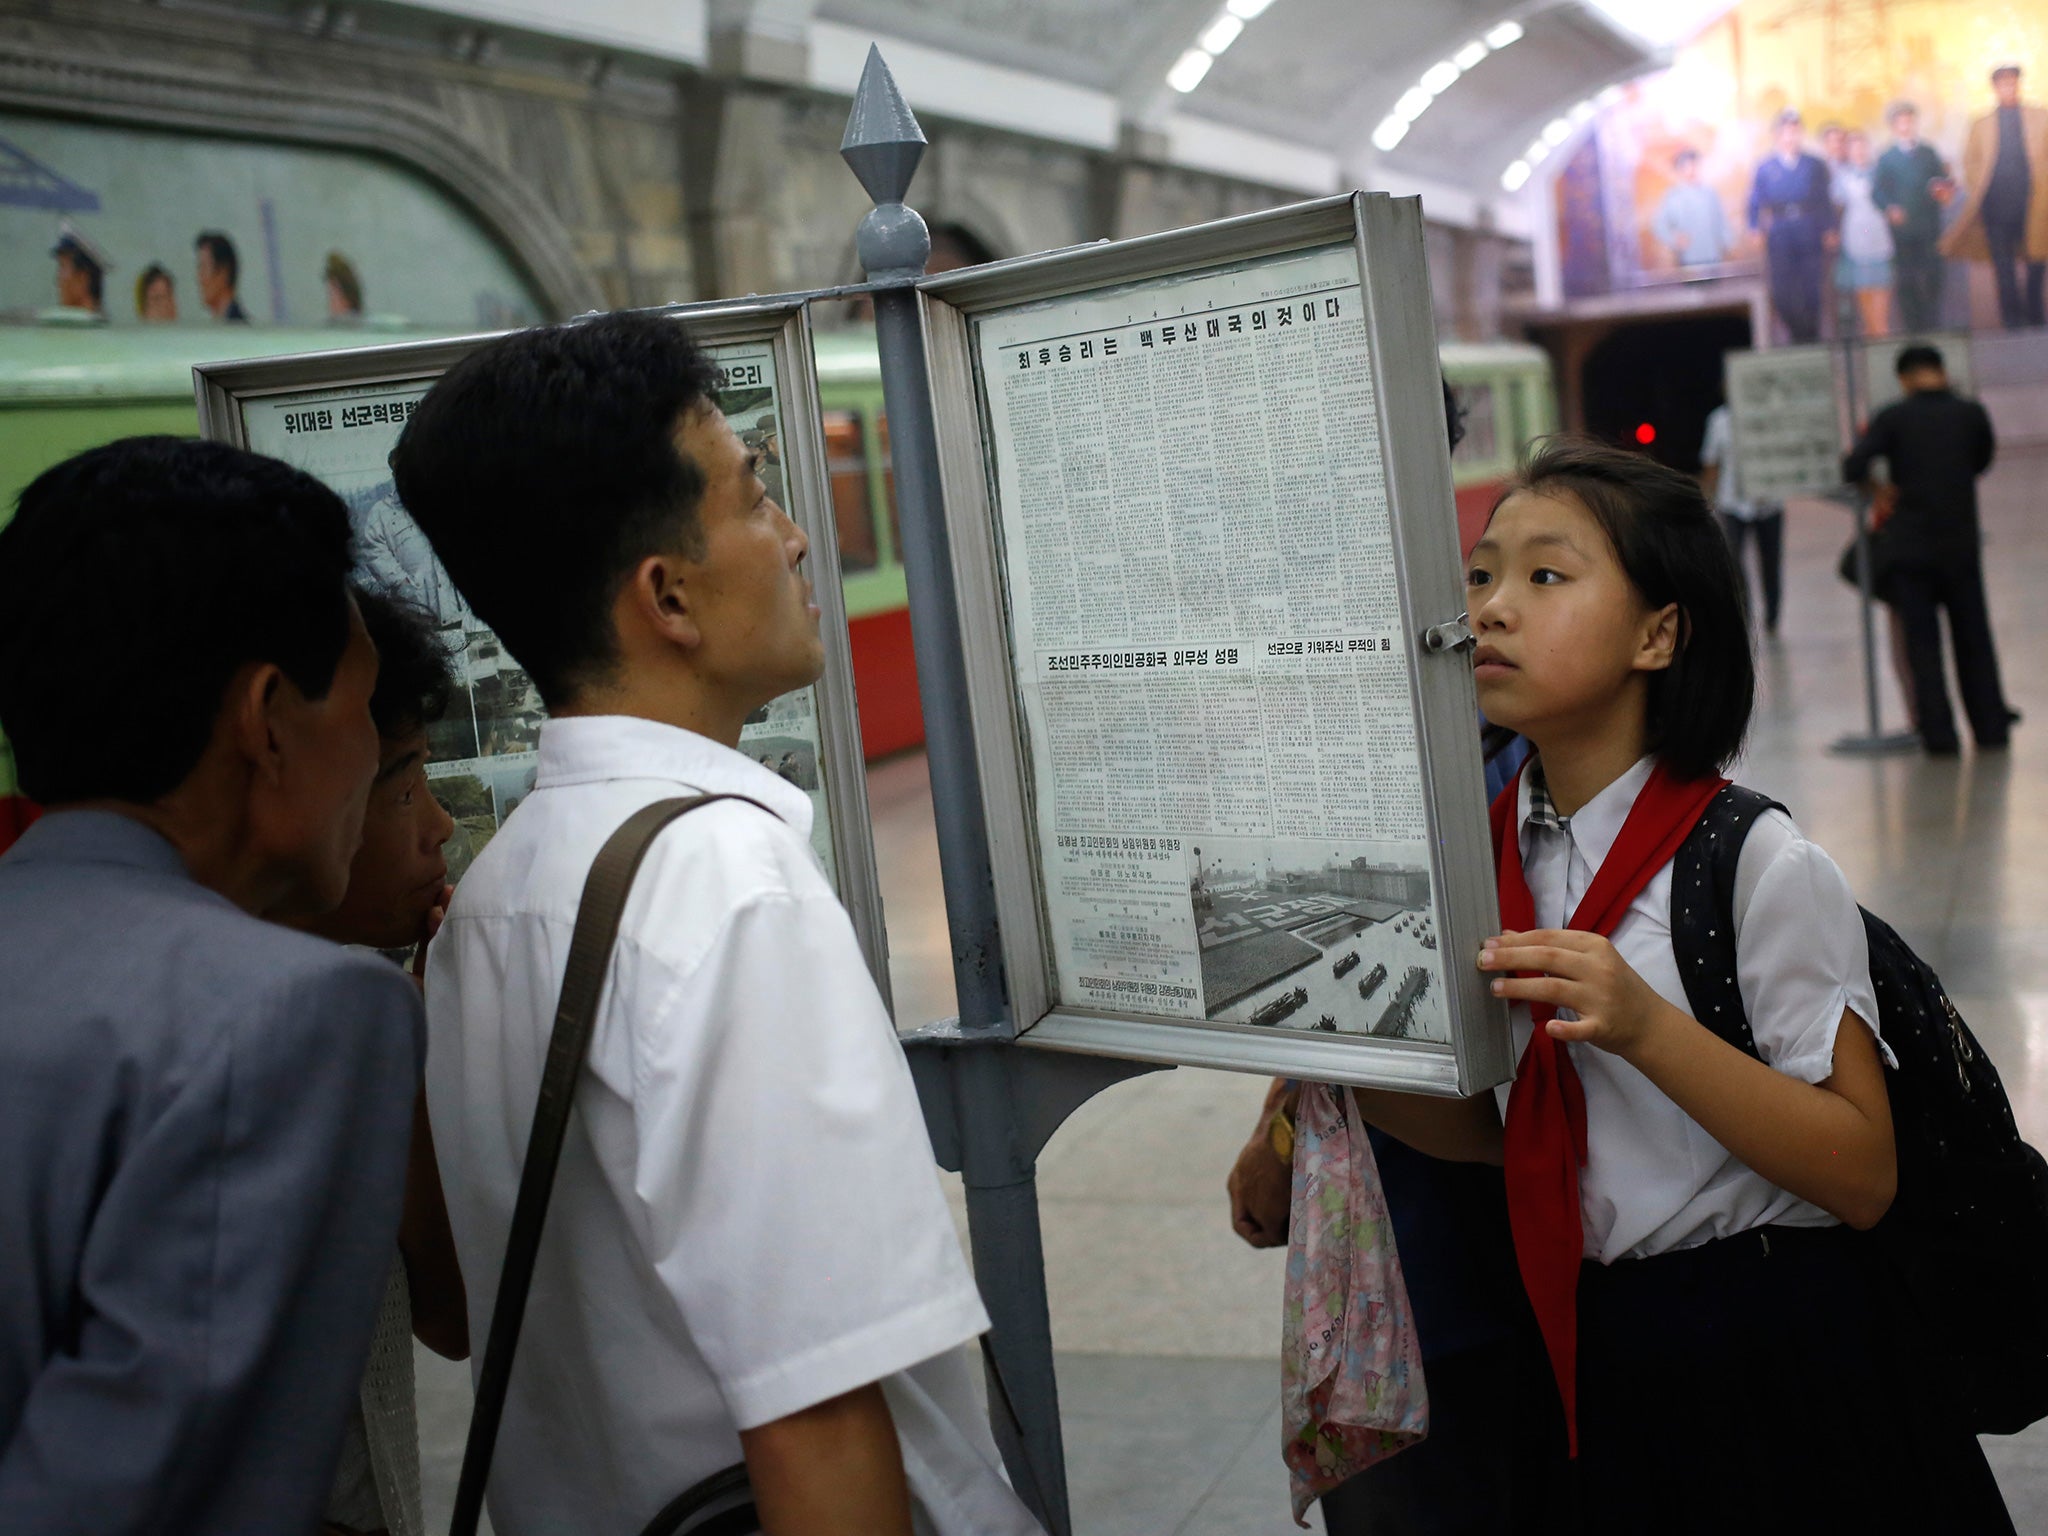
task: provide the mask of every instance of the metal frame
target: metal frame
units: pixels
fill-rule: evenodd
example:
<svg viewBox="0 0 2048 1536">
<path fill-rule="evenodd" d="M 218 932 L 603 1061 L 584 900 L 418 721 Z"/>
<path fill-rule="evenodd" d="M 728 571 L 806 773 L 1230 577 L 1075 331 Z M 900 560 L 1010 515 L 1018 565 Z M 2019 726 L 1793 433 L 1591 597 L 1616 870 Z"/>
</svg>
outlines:
<svg viewBox="0 0 2048 1536">
<path fill-rule="evenodd" d="M 1462 579 L 1419 201 L 1358 192 L 1139 239 L 1073 248 L 922 280 L 927 353 L 968 681 L 966 701 L 975 737 L 1014 1029 L 1022 1043 L 1056 1050 L 1464 1095 L 1505 1080 L 1513 1070 L 1506 1006 L 1492 997 L 1475 968 L 1455 963 L 1499 928 L 1473 686 L 1461 646 L 1438 650 L 1424 632 L 1462 617 Z M 977 318 L 1014 306 L 1346 243 L 1359 260 L 1414 716 L 1452 1040 L 1449 1046 L 1107 1012 L 1056 1004 L 1027 749 L 1008 624 L 995 476 L 975 341 Z"/>
<path fill-rule="evenodd" d="M 825 792 L 839 891 L 884 1002 L 891 1004 L 886 938 L 876 867 L 837 547 L 807 304 L 800 298 L 672 306 L 653 311 L 687 323 L 694 339 L 706 348 L 766 343 L 774 354 L 790 515 L 808 536 L 826 665 L 816 686 Z M 335 389 L 430 381 L 495 335 L 491 334 L 198 365 L 194 370 L 201 434 L 245 447 L 243 402 L 326 387 Z"/>
</svg>

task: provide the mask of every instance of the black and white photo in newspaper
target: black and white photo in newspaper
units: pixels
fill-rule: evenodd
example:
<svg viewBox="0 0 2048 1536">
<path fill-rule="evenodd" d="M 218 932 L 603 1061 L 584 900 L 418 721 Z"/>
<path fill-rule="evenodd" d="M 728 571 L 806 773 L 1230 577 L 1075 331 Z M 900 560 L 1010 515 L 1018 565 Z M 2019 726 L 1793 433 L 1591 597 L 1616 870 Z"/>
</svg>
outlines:
<svg viewBox="0 0 2048 1536">
<path fill-rule="evenodd" d="M 987 408 L 1016 690 L 1028 746 L 1041 884 L 1060 1004 L 1087 1009 L 1446 1044 L 1450 1041 L 1407 658 L 1356 248 L 1349 243 L 1001 309 L 977 317 L 974 348 Z"/>
</svg>

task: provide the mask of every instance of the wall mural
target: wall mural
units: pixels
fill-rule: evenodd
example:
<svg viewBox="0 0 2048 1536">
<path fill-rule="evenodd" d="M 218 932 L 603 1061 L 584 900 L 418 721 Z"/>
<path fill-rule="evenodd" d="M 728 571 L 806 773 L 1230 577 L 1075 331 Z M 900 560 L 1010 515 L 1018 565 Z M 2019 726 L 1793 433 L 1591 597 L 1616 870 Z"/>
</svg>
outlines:
<svg viewBox="0 0 2048 1536">
<path fill-rule="evenodd" d="M 384 159 L 351 151 L 91 124 L 0 111 L 0 310 L 22 319 L 56 308 L 115 324 L 188 323 L 338 324 L 495 329 L 539 321 L 545 308 L 509 256 L 476 219 L 436 186 Z"/>
<path fill-rule="evenodd" d="M 1705 277 L 1764 277 L 1782 340 L 1956 327 L 2043 324 L 2042 264 L 2048 261 L 2048 0 L 1745 0 L 1676 54 L 1670 69 L 1630 85 L 1602 112 L 1554 181 L 1562 285 L 1568 299 Z"/>
</svg>

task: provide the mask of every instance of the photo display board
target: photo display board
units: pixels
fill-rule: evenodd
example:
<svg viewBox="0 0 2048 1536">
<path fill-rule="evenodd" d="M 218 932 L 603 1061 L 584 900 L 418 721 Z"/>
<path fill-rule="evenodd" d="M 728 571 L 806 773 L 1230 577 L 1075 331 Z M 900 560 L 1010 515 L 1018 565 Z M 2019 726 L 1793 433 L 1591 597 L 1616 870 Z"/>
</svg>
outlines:
<svg viewBox="0 0 2048 1536">
<path fill-rule="evenodd" d="M 1836 384 L 1838 349 L 1824 344 L 1728 353 L 1725 380 L 1741 483 L 1738 494 L 1751 499 L 1781 501 L 1787 497 L 1820 494 L 1840 487 L 1844 431 Z"/>
<path fill-rule="evenodd" d="M 490 337 L 201 366 L 197 372 L 203 433 L 292 463 L 334 488 L 348 506 L 356 534 L 359 580 L 410 599 L 435 615 L 460 688 L 446 716 L 430 729 L 429 780 L 457 825 L 446 854 L 456 881 L 534 785 L 543 704 L 527 673 L 469 608 L 396 496 L 387 459 L 414 408 L 448 366 Z M 807 324 L 801 308 L 785 305 L 672 309 L 720 366 L 719 405 L 744 444 L 761 454 L 763 481 L 807 535 L 827 660 L 820 682 L 764 705 L 743 727 L 739 749 L 807 793 L 813 805 L 812 847 L 853 917 L 872 970 L 887 997 L 886 956 L 830 504 Z"/>
<path fill-rule="evenodd" d="M 1462 581 L 1419 214 L 1412 201 L 1360 194 L 1214 226 L 979 269 L 925 283 L 946 493 L 1016 1019 L 1033 1044 L 1446 1092 L 1476 1092 L 1509 1074 L 1505 1015 L 1470 961 L 1497 923 L 1473 689 L 1465 654 L 1425 648 L 1423 631 L 1461 615 Z"/>
</svg>

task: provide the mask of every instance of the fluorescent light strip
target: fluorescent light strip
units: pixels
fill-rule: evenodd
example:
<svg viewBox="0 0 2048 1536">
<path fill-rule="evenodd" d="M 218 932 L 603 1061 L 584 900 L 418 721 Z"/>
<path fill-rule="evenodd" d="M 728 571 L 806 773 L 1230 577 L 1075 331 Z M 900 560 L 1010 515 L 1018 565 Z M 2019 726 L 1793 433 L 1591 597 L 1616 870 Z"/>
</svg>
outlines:
<svg viewBox="0 0 2048 1536">
<path fill-rule="evenodd" d="M 1199 48 L 1193 48 L 1183 53 L 1167 73 L 1167 83 L 1175 90 L 1184 94 L 1193 91 L 1208 72 L 1213 62 L 1212 55 Z"/>
<path fill-rule="evenodd" d="M 1273 0 L 1228 0 L 1226 8 L 1230 14 L 1244 21 L 1254 20 L 1270 6 Z"/>
<path fill-rule="evenodd" d="M 1219 56 L 1229 48 L 1244 30 L 1245 23 L 1238 17 L 1226 11 L 1215 20 L 1199 37 L 1198 46 L 1212 56 Z"/>
<path fill-rule="evenodd" d="M 1371 142 L 1382 154 L 1393 150 L 1405 136 L 1409 127 L 1409 121 L 1397 115 L 1389 115 L 1380 122 L 1371 135 Z"/>
<path fill-rule="evenodd" d="M 1452 61 L 1460 71 L 1469 71 L 1486 56 L 1489 51 L 1487 44 L 1482 40 L 1475 39 L 1464 45 L 1453 54 Z"/>
<path fill-rule="evenodd" d="M 1462 72 L 1460 66 L 1451 60 L 1442 60 L 1423 73 L 1418 85 L 1432 97 L 1440 95 L 1456 81 Z"/>
<path fill-rule="evenodd" d="M 1529 179 L 1533 169 L 1526 160 L 1515 160 L 1502 172 L 1499 183 L 1505 191 L 1512 192 L 1519 190 Z"/>
<path fill-rule="evenodd" d="M 1482 38 L 1489 48 L 1496 50 L 1506 48 L 1524 36 L 1524 28 L 1517 22 L 1511 20 L 1502 22 L 1485 33 Z"/>
</svg>

